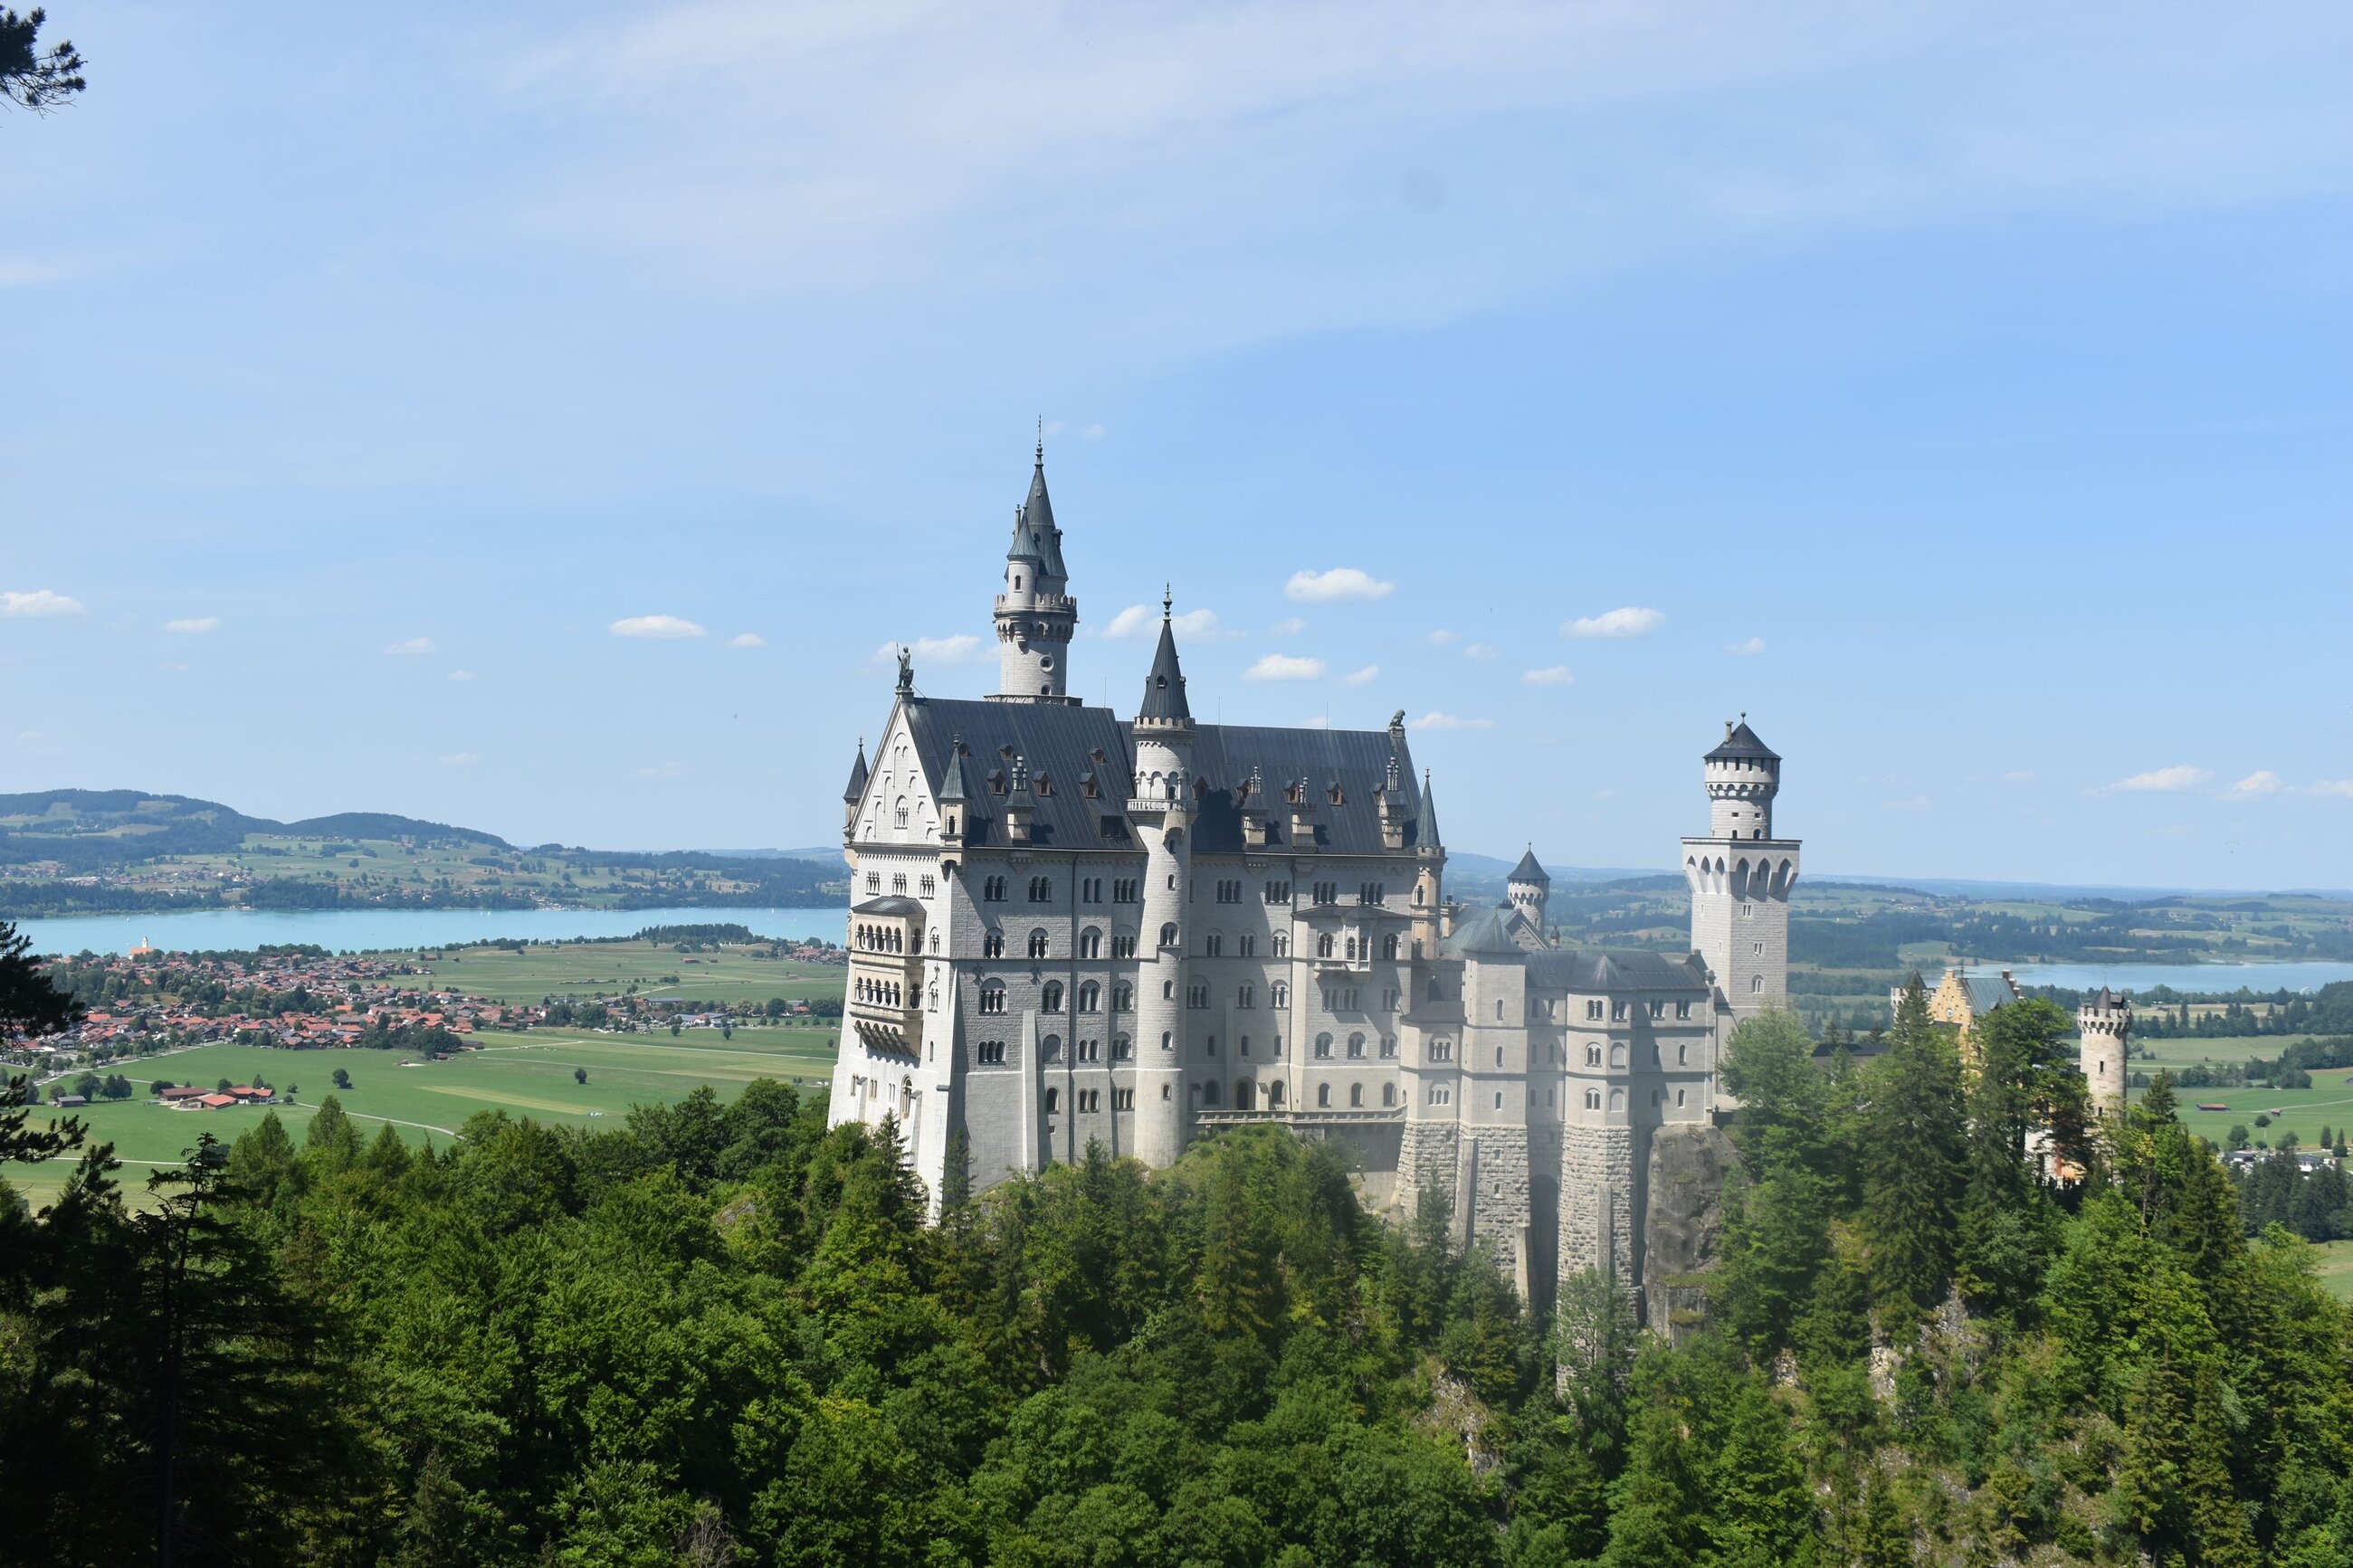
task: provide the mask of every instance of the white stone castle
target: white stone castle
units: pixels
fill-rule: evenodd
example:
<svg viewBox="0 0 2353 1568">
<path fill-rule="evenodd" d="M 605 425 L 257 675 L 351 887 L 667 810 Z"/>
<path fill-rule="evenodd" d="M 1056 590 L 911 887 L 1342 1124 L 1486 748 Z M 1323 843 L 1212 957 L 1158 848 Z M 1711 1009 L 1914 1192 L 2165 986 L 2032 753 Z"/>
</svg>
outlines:
<svg viewBox="0 0 2353 1568">
<path fill-rule="evenodd" d="M 1780 759 L 1742 721 L 1704 760 L 1710 828 L 1681 843 L 1694 907 L 1690 953 L 1562 948 L 1546 927 L 1549 879 L 1530 851 L 1510 875 L 1506 904 L 1472 909 L 1451 901 L 1432 785 L 1414 766 L 1401 713 L 1383 731 L 1244 727 L 1196 721 L 1167 614 L 1132 720 L 1069 696 L 1069 651 L 1078 620 L 1039 450 L 995 601 L 1001 689 L 978 701 L 921 695 L 902 655 L 893 705 L 871 763 L 862 743 L 844 796 L 851 962 L 831 1120 L 895 1123 L 935 1202 L 953 1143 L 965 1145 L 973 1188 L 1083 1154 L 1090 1142 L 1164 1168 L 1198 1135 L 1256 1121 L 1344 1142 L 1375 1207 L 1445 1203 L 1457 1241 L 1487 1243 L 1529 1300 L 1550 1298 L 1556 1278 L 1589 1268 L 1640 1285 L 1651 1142 L 1662 1129 L 1714 1123 L 1719 1053 L 1736 1021 L 1785 995 L 1789 900 L 1800 847 L 1772 828 Z"/>
</svg>

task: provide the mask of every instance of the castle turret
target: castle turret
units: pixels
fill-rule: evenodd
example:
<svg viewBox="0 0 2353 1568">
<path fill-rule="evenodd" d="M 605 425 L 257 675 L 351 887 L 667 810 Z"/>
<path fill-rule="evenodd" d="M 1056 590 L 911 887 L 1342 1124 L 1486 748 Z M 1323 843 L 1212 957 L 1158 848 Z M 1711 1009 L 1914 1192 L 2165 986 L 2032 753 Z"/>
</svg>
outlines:
<svg viewBox="0 0 2353 1568">
<path fill-rule="evenodd" d="M 859 742 L 856 758 L 843 796 L 844 809 L 844 830 L 846 838 L 854 826 L 858 812 L 870 781 L 871 770 L 863 751 L 862 736 Z"/>
<path fill-rule="evenodd" d="M 1704 758 L 1704 784 L 1710 804 L 1711 831 L 1707 837 L 1683 839 L 1684 868 L 1692 897 L 1692 945 L 1713 973 L 1719 997 L 1740 1018 L 1787 996 L 1788 902 L 1799 866 L 1799 844 L 1772 837 L 1771 814 L 1780 760 L 1748 726 L 1744 716 L 1736 725 L 1727 721 L 1725 740 Z"/>
<path fill-rule="evenodd" d="M 1068 695 L 1067 654 L 1077 623 L 1077 601 L 1068 594 L 1067 574 L 1043 473 L 1041 438 L 1028 498 L 1017 512 L 1005 563 L 1004 590 L 995 600 L 995 629 L 1000 647 L 1000 689 L 994 700 L 1068 703 L 1080 700 Z"/>
<path fill-rule="evenodd" d="M 1135 1043 L 1135 1152 L 1149 1167 L 1173 1165 L 1184 1147 L 1188 1124 L 1183 1025 L 1186 984 L 1183 931 L 1189 871 L 1191 813 L 1190 757 L 1195 731 L 1170 621 L 1171 602 L 1166 597 L 1158 645 L 1133 727 L 1135 774 L 1128 810 L 1147 854 L 1137 989 L 1137 1036 Z"/>
<path fill-rule="evenodd" d="M 1540 935 L 1546 931 L 1550 879 L 1534 856 L 1532 843 L 1507 878 L 1506 891 L 1508 900 Z"/>
<path fill-rule="evenodd" d="M 2094 1109 L 2104 1117 L 2121 1113 L 2126 1099 L 2127 1042 L 2134 1017 L 2128 998 L 2116 995 L 2104 985 L 2098 993 L 2086 996 L 2079 1005 L 2077 1018 L 2080 1032 L 2079 1068 L 2084 1079 Z"/>
</svg>

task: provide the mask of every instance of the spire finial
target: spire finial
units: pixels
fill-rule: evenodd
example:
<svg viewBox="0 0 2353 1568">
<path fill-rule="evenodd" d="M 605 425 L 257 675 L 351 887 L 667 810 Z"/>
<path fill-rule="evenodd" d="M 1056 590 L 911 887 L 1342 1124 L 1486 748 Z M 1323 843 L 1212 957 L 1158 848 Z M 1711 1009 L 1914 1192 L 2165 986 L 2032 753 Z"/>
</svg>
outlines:
<svg viewBox="0 0 2353 1568">
<path fill-rule="evenodd" d="M 1036 449 L 1036 463 L 1042 468 L 1042 413 L 1038 417 L 1038 427 Z"/>
<path fill-rule="evenodd" d="M 1173 598 L 1172 584 L 1165 583 L 1163 605 L 1164 609 L 1164 621 L 1167 621 L 1170 617 L 1173 605 Z"/>
</svg>

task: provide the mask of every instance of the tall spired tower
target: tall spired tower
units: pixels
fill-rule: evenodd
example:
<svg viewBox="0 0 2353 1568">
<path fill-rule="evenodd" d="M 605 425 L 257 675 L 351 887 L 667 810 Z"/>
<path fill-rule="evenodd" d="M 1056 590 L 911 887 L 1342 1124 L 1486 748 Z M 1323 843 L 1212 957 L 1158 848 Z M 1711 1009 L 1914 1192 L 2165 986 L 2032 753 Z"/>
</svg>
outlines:
<svg viewBox="0 0 2353 1568">
<path fill-rule="evenodd" d="M 1685 871 L 1692 896 L 1692 945 L 1709 967 L 1720 994 L 1740 1019 L 1786 996 L 1789 896 L 1799 868 L 1799 842 L 1773 837 L 1772 813 L 1780 760 L 1750 729 L 1744 716 L 1736 725 L 1727 721 L 1725 740 L 1704 758 L 1705 786 L 1712 808 L 1709 836 L 1684 839 Z"/>
<path fill-rule="evenodd" d="M 1184 1072 L 1186 965 L 1183 932 L 1188 896 L 1193 797 L 1190 787 L 1191 752 L 1196 732 L 1174 638 L 1169 602 L 1164 598 L 1164 620 L 1153 665 L 1133 726 L 1135 774 L 1127 810 L 1146 851 L 1142 936 L 1145 956 L 1138 970 L 1135 1085 L 1135 1152 L 1155 1169 L 1174 1163 L 1186 1144 L 1188 1120 Z"/>
<path fill-rule="evenodd" d="M 1041 437 L 1028 497 L 1017 513 L 1005 564 L 1004 589 L 995 600 L 994 626 L 1000 647 L 1000 689 L 991 700 L 1075 704 L 1081 700 L 1068 695 L 1067 653 L 1077 625 L 1077 603 L 1068 593 L 1067 574 L 1043 472 Z"/>
</svg>

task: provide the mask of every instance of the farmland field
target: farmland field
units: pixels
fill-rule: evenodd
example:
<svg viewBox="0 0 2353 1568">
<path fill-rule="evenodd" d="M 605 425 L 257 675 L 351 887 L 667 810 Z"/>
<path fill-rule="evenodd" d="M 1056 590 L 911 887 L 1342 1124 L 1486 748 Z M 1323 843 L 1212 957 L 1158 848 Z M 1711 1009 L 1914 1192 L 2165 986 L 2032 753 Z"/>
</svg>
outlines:
<svg viewBox="0 0 2353 1568">
<path fill-rule="evenodd" d="M 561 1125 L 592 1126 L 599 1118 L 617 1121 L 636 1103 L 677 1100 L 704 1083 L 727 1100 L 763 1076 L 820 1090 L 830 1076 L 835 1048 L 829 1030 L 765 1027 L 737 1030 L 732 1042 L 712 1030 L 626 1036 L 550 1030 L 486 1037 L 486 1048 L 407 1067 L 406 1053 L 347 1048 L 303 1051 L 219 1044 L 144 1058 L 122 1068 L 141 1089 L 131 1101 L 96 1103 L 79 1112 L 95 1140 L 114 1142 L 126 1191 L 141 1187 L 150 1170 L 177 1163 L 204 1131 L 230 1142 L 269 1112 L 250 1106 L 210 1111 L 167 1110 L 144 1092 L 155 1078 L 210 1087 L 223 1078 L 243 1084 L 258 1074 L 278 1089 L 297 1088 L 297 1104 L 273 1107 L 298 1142 L 320 1099 L 332 1092 L 371 1139 L 387 1122 L 411 1143 L 445 1146 L 469 1117 L 486 1109 Z M 69 1173 L 69 1162 L 9 1171 L 6 1178 L 37 1205 L 52 1195 Z M 333 1089 L 331 1075 L 339 1068 L 351 1075 L 351 1089 Z"/>
<path fill-rule="evenodd" d="M 2316 1245 L 2315 1251 L 2317 1258 L 2319 1281 L 2332 1295 L 2341 1300 L 2353 1299 L 2353 1240 L 2337 1240 Z"/>
<path fill-rule="evenodd" d="M 729 1003 L 783 997 L 795 1000 L 839 1002 L 843 994 L 846 967 L 763 956 L 767 949 L 733 943 L 712 952 L 681 953 L 674 945 L 634 942 L 535 944 L 518 951 L 491 947 L 472 947 L 403 956 L 434 973 L 443 984 L 469 994 L 507 1002 L 536 1002 L 548 995 L 581 998 L 619 995 L 634 984 L 640 995 L 678 997 Z M 712 910 L 711 919 L 725 921 L 726 910 Z"/>
<path fill-rule="evenodd" d="M 2255 1087 L 2176 1088 L 2179 1120 L 2220 1148 L 2227 1148 L 2229 1129 L 2239 1124 L 2276 1148 L 2283 1133 L 2293 1131 L 2306 1148 L 2314 1145 L 2324 1124 L 2333 1131 L 2353 1127 L 2353 1070 L 2328 1069 L 2313 1073 L 2310 1089 L 2271 1089 Z M 2152 1075 L 2161 1068 L 2178 1068 L 2200 1063 L 2237 1064 L 2253 1057 L 2274 1059 L 2295 1037 L 2262 1037 L 2161 1039 L 2148 1043 L 2149 1057 L 2133 1056 L 2132 1070 Z M 2257 1128 L 2253 1121 L 2257 1114 L 2271 1115 L 2271 1126 Z M 2200 1102 L 2224 1105 L 2222 1111 L 2197 1110 Z"/>
</svg>

